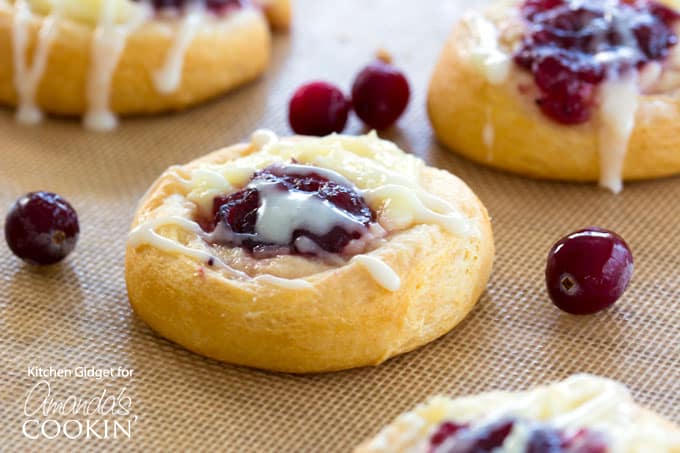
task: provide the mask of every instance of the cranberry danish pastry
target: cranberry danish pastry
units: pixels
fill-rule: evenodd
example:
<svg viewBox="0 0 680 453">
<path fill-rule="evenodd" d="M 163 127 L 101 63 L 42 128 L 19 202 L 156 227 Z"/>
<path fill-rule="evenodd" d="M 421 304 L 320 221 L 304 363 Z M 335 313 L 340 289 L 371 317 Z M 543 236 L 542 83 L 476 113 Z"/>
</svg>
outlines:
<svg viewBox="0 0 680 453">
<path fill-rule="evenodd" d="M 116 115 L 143 114 L 179 110 L 223 93 L 254 78 L 264 71 L 270 57 L 270 33 L 265 16 L 269 16 L 276 26 L 285 27 L 289 18 L 288 0 L 271 0 L 263 4 L 246 0 L 0 0 L 0 103 L 17 107 L 17 119 L 28 124 L 41 121 L 43 111 L 56 114 L 82 116 L 86 127 L 98 130 L 109 130 L 116 126 Z"/>
<path fill-rule="evenodd" d="M 270 131 L 257 131 L 250 144 L 234 145 L 181 167 L 171 167 L 156 181 L 139 205 L 127 246 L 126 274 L 130 303 L 138 315 L 160 334 L 196 352 L 223 361 L 272 370 L 304 373 L 336 370 L 381 363 L 390 357 L 416 348 L 448 332 L 467 315 L 483 292 L 491 270 L 494 250 L 491 228 L 485 207 L 462 181 L 445 171 L 434 169 L 373 134 L 357 137 L 334 135 L 322 138 L 279 138 Z"/>
<path fill-rule="evenodd" d="M 618 193 L 622 188 L 622 181 L 680 174 L 680 48 L 677 44 L 680 15 L 673 5 L 650 0 L 514 0 L 500 2 L 483 14 L 469 13 L 456 27 L 441 56 L 430 85 L 429 112 L 436 134 L 444 145 L 474 160 L 503 169 L 534 177 L 578 181 L 599 181 L 600 185 Z"/>
<path fill-rule="evenodd" d="M 562 381 L 523 392 L 493 392 L 455 399 L 437 397 L 407 413 L 400 416 L 375 437 L 358 448 L 355 453 L 419 453 L 481 453 L 485 452 L 508 453 L 676 453 L 680 451 L 680 429 L 657 415 L 636 405 L 626 387 L 617 382 L 596 376 L 581 374 Z"/>
</svg>

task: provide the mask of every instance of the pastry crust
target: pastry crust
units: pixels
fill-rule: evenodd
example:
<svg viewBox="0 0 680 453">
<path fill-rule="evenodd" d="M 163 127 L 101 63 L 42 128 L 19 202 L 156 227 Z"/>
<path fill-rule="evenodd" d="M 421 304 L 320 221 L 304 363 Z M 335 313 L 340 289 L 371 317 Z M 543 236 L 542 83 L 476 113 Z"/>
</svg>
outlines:
<svg viewBox="0 0 680 453">
<path fill-rule="evenodd" d="M 510 418 L 548 424 L 558 420 L 558 428 L 576 430 L 584 428 L 591 429 L 604 434 L 610 443 L 611 451 L 626 453 L 658 452 L 671 453 L 680 453 L 680 427 L 651 411 L 636 404 L 625 386 L 615 381 L 593 375 L 579 374 L 570 377 L 563 381 L 521 392 L 490 392 L 468 397 L 453 399 L 445 397 L 435 397 L 411 411 L 403 414 L 381 430 L 379 434 L 357 447 L 354 453 L 396 453 L 408 451 L 414 453 L 432 451 L 429 447 L 429 439 L 440 424 L 446 421 L 473 424 L 481 420 L 491 423 L 498 419 Z M 509 441 L 512 447 L 507 449 L 498 449 L 499 453 L 507 451 L 524 451 L 517 442 Z"/>
<path fill-rule="evenodd" d="M 511 76 L 499 84 L 491 84 L 470 56 L 470 52 L 479 40 L 472 27 L 467 27 L 465 19 L 456 25 L 442 52 L 431 81 L 428 98 L 429 115 L 437 137 L 448 148 L 480 163 L 528 176 L 546 179 L 578 181 L 597 181 L 600 174 L 597 119 L 575 126 L 567 126 L 556 123 L 541 113 L 535 104 L 531 93 L 520 93 L 519 83 L 533 87 L 533 80 L 529 77 L 523 80 L 512 62 Z M 623 179 L 631 180 L 655 178 L 680 174 L 680 93 L 675 93 L 639 96 L 634 130 L 630 139 L 623 170 Z M 517 8 L 507 1 L 483 13 L 485 18 L 497 25 L 510 15 L 507 8 Z"/>
<path fill-rule="evenodd" d="M 258 3 L 262 4 L 268 20 L 272 27 L 276 30 L 287 30 L 290 26 L 292 13 L 291 10 L 290 0 L 260 0 Z"/>
<path fill-rule="evenodd" d="M 118 114 L 145 114 L 179 110 L 219 95 L 255 78 L 263 72 L 270 59 L 270 34 L 266 19 L 256 8 L 249 8 L 228 15 L 223 18 L 214 18 L 202 25 L 186 51 L 180 86 L 170 94 L 160 93 L 153 84 L 152 74 L 164 64 L 166 56 L 180 25 L 178 19 L 151 19 L 130 35 L 113 77 L 109 109 Z M 57 36 L 50 50 L 48 60 L 37 91 L 37 103 L 40 108 L 50 113 L 66 115 L 82 115 L 87 109 L 86 87 L 91 64 L 91 54 L 94 26 L 62 18 L 58 24 Z M 14 8 L 0 2 L 0 64 L 0 103 L 13 106 L 17 105 L 17 95 L 13 79 L 12 25 Z M 28 26 L 29 44 L 27 54 L 30 62 L 34 53 L 38 32 L 45 18 L 33 15 Z"/>
<path fill-rule="evenodd" d="M 396 355 L 412 350 L 445 334 L 463 319 L 473 307 L 485 288 L 491 270 L 494 251 L 492 233 L 487 211 L 471 190 L 459 179 L 444 171 L 424 166 L 422 178 L 424 188 L 458 207 L 479 231 L 479 238 L 458 237 L 436 225 L 418 225 L 390 236 L 385 243 L 369 254 L 378 257 L 393 269 L 401 279 L 401 287 L 392 293 L 379 285 L 366 269 L 355 261 L 303 277 L 311 288 L 291 289 L 262 280 L 232 278 L 220 271 L 204 267 L 200 261 L 186 256 L 167 253 L 148 245 L 127 246 L 126 277 L 130 303 L 137 314 L 161 335 L 197 353 L 226 362 L 279 371 L 299 373 L 322 372 L 378 364 Z M 176 179 L 166 175 L 156 181 L 141 202 L 135 216 L 134 227 L 154 216 L 154 211 L 170 196 L 183 191 Z M 222 163 L 254 152 L 253 144 L 242 144 L 223 149 L 193 162 L 182 168 L 188 170 L 209 163 Z M 177 238 L 187 234 L 169 225 L 162 233 L 167 237 Z"/>
</svg>

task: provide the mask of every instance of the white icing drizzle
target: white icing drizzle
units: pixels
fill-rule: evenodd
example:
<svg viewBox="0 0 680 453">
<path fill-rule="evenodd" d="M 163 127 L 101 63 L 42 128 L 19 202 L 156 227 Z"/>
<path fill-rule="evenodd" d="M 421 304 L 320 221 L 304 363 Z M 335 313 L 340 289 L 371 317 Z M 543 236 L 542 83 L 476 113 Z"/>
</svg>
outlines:
<svg viewBox="0 0 680 453">
<path fill-rule="evenodd" d="M 293 231 L 304 228 L 316 235 L 323 235 L 331 231 L 333 227 L 340 226 L 347 231 L 363 231 L 367 228 L 348 213 L 336 207 L 328 201 L 319 199 L 315 194 L 296 192 L 284 192 L 277 188 L 275 183 L 264 181 L 257 181 L 247 186 L 259 191 L 261 205 L 259 209 L 255 229 L 256 234 L 261 242 L 281 245 L 288 244 L 292 241 Z"/>
<path fill-rule="evenodd" d="M 406 186 L 394 184 L 387 184 L 374 189 L 369 189 L 362 192 L 363 196 L 369 201 L 377 199 L 385 199 L 398 200 L 410 208 L 406 210 L 402 209 L 395 213 L 393 223 L 402 227 L 413 224 L 436 224 L 448 231 L 460 236 L 469 236 L 475 233 L 469 220 L 460 212 L 454 209 L 443 200 L 428 193 L 419 193 Z M 449 209 L 442 213 L 435 211 L 443 206 L 439 203 L 444 203 Z M 388 215 L 391 211 L 392 206 L 388 205 L 384 208 Z"/>
<path fill-rule="evenodd" d="M 499 33 L 497 27 L 490 21 L 481 14 L 477 12 L 469 12 L 464 18 L 466 24 L 470 27 L 472 34 L 477 40 L 476 45 L 471 49 L 470 56 L 473 63 L 481 69 L 486 79 L 490 84 L 495 85 L 503 83 L 508 77 L 510 73 L 512 61 L 509 54 L 499 47 Z"/>
<path fill-rule="evenodd" d="M 352 260 L 364 267 L 370 274 L 374 280 L 387 290 L 393 292 L 398 290 L 401 286 L 401 280 L 398 274 L 388 265 L 380 259 L 370 255 L 356 255 Z"/>
<path fill-rule="evenodd" d="M 482 140 L 484 144 L 487 149 L 487 161 L 491 161 L 493 157 L 493 149 L 495 138 L 495 129 L 493 123 L 491 108 L 487 107 L 485 110 L 485 117 L 486 117 L 482 132 Z"/>
<path fill-rule="evenodd" d="M 638 99 L 639 93 L 636 76 L 629 76 L 624 79 L 609 81 L 602 85 L 600 91 L 601 100 L 600 113 L 599 143 L 600 161 L 600 176 L 599 185 L 619 194 L 623 187 L 622 179 L 624 162 L 628 147 L 629 141 L 635 125 L 635 118 L 638 106 Z"/>
<path fill-rule="evenodd" d="M 157 233 L 154 229 L 167 225 L 175 225 L 199 235 L 201 231 L 199 224 L 180 216 L 168 216 L 148 221 L 137 226 L 128 234 L 128 245 L 135 247 L 142 245 L 150 245 L 160 250 L 174 254 L 183 254 L 200 260 L 205 263 L 214 258 L 212 254 L 206 251 L 188 247 L 181 244 L 177 241 L 167 238 Z"/>
<path fill-rule="evenodd" d="M 50 49 L 56 36 L 59 14 L 58 9 L 54 11 L 42 21 L 30 68 L 27 61 L 28 33 L 28 25 L 32 16 L 27 0 L 18 0 L 15 4 L 15 11 L 12 28 L 14 79 L 18 100 L 16 117 L 19 122 L 27 124 L 36 124 L 42 120 L 42 112 L 36 103 L 36 96 L 38 87 L 46 68 Z"/>
<path fill-rule="evenodd" d="M 279 138 L 277 134 L 271 130 L 267 129 L 259 129 L 251 134 L 251 145 L 258 151 L 262 149 L 267 146 L 273 145 L 279 142 Z"/>
<path fill-rule="evenodd" d="M 115 0 L 103 0 L 99 21 L 95 30 L 91 50 L 91 63 L 86 90 L 88 102 L 88 110 L 83 119 L 83 123 L 87 128 L 100 131 L 113 130 L 117 124 L 117 119 L 110 107 L 111 90 L 115 71 L 126 44 L 128 37 L 150 17 L 152 13 L 151 6 L 145 3 L 131 15 L 125 23 L 119 25 L 115 24 L 116 16 L 116 5 Z"/>
<path fill-rule="evenodd" d="M 174 38 L 165 60 L 163 67 L 156 72 L 153 79 L 156 89 L 161 93 L 167 94 L 176 91 L 180 84 L 182 75 L 185 56 L 188 49 L 204 20 L 205 12 L 205 6 L 203 2 L 199 1 L 195 1 L 190 4 L 184 14 L 179 29 L 175 34 Z"/>
<path fill-rule="evenodd" d="M 154 230 L 160 227 L 170 225 L 176 226 L 204 238 L 204 232 L 197 223 L 182 216 L 173 215 L 150 220 L 135 227 L 128 235 L 128 245 L 132 247 L 138 247 L 142 245 L 148 245 L 171 254 L 188 256 L 200 260 L 202 264 L 219 268 L 237 277 L 244 279 L 250 278 L 247 274 L 231 267 L 208 251 L 185 246 L 177 241 L 163 236 Z M 286 289 L 296 290 L 305 289 L 314 289 L 310 283 L 302 279 L 289 279 L 281 278 L 270 275 L 260 275 L 251 280 L 273 285 Z"/>
<path fill-rule="evenodd" d="M 259 275 L 252 280 L 264 283 L 269 284 L 280 287 L 284 289 L 295 290 L 304 290 L 315 289 L 313 285 L 305 280 L 301 279 L 290 279 L 278 277 L 271 275 Z"/>
</svg>

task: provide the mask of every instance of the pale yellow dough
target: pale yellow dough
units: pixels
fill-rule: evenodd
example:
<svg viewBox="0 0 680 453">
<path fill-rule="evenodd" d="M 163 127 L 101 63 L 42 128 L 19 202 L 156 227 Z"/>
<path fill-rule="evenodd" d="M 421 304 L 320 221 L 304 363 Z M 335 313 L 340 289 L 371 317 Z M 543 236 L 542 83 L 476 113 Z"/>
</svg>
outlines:
<svg viewBox="0 0 680 453">
<path fill-rule="evenodd" d="M 496 391 L 454 399 L 442 396 L 436 397 L 399 417 L 381 430 L 378 434 L 355 449 L 355 453 L 430 453 L 429 439 L 441 424 L 446 421 L 482 426 L 506 417 L 526 422 L 524 429 L 516 426 L 501 448 L 493 450 L 498 453 L 524 453 L 531 423 L 541 423 L 573 433 L 583 428 L 596 431 L 607 439 L 609 453 L 680 453 L 680 428 L 662 417 L 637 405 L 626 387 L 616 381 L 592 375 L 578 374 L 561 381 L 519 392 Z"/>
<path fill-rule="evenodd" d="M 126 277 L 130 302 L 137 315 L 161 335 L 195 352 L 222 361 L 271 370 L 299 373 L 322 372 L 378 364 L 396 355 L 412 350 L 445 334 L 463 319 L 473 307 L 485 288 L 491 269 L 494 252 L 492 233 L 487 211 L 471 190 L 459 179 L 447 172 L 422 165 L 422 188 L 456 206 L 478 234 L 473 237 L 460 237 L 436 225 L 422 224 L 394 233 L 370 253 L 392 268 L 401 279 L 401 285 L 397 291 L 386 290 L 356 260 L 330 267 L 311 259 L 286 256 L 275 265 L 250 271 L 250 278 L 267 273 L 282 275 L 289 273 L 276 266 L 293 267 L 299 259 L 307 262 L 293 272 L 310 287 L 292 289 L 264 280 L 234 277 L 217 268 L 208 268 L 201 260 L 184 255 L 165 252 L 148 244 L 127 246 Z M 187 196 L 187 190 L 174 175 L 216 163 L 224 163 L 257 152 L 254 144 L 242 144 L 223 149 L 163 175 L 150 189 L 139 205 L 133 227 L 158 217 L 164 202 L 174 195 Z M 162 235 L 188 245 L 197 239 L 195 234 L 169 224 L 162 229 Z"/>
<path fill-rule="evenodd" d="M 110 99 L 110 110 L 121 115 L 144 114 L 180 110 L 222 94 L 257 77 L 265 70 L 270 58 L 270 30 L 265 16 L 252 8 L 219 18 L 212 18 L 202 26 L 190 44 L 186 53 L 179 87 L 171 93 L 162 93 L 157 90 L 152 79 L 154 72 L 163 66 L 167 53 L 180 26 L 178 19 L 152 18 L 129 36 L 124 50 L 113 76 Z M 94 24 L 63 18 L 59 21 L 57 37 L 50 50 L 46 68 L 41 78 L 37 92 L 37 106 L 49 113 L 65 115 L 81 115 L 87 111 L 86 85 L 90 71 L 92 42 L 95 28 Z M 12 23 L 15 12 L 13 6 L 0 1 L 0 103 L 16 107 L 17 95 L 13 79 Z M 289 19 L 289 0 L 277 0 L 269 3 L 265 11 L 270 11 L 277 27 L 285 27 Z M 32 59 L 39 30 L 45 16 L 34 15 L 29 26 L 28 62 Z"/>
<path fill-rule="evenodd" d="M 481 39 L 464 19 L 455 27 L 442 52 L 430 84 L 428 100 L 429 115 L 438 139 L 448 148 L 480 163 L 528 176 L 549 179 L 580 181 L 596 181 L 600 174 L 597 119 L 577 126 L 564 126 L 550 120 L 534 105 L 533 80 L 519 73 L 514 64 L 507 79 L 499 84 L 491 84 L 470 55 Z M 675 175 L 680 173 L 680 94 L 677 90 L 672 93 L 639 96 L 634 128 L 624 163 L 623 180 L 635 180 Z M 484 13 L 484 17 L 502 29 L 516 12 L 516 1 L 504 1 Z M 510 52 L 517 35 L 517 29 L 511 26 L 501 32 L 501 46 Z M 520 93 L 519 82 L 530 88 L 528 93 Z"/>
</svg>

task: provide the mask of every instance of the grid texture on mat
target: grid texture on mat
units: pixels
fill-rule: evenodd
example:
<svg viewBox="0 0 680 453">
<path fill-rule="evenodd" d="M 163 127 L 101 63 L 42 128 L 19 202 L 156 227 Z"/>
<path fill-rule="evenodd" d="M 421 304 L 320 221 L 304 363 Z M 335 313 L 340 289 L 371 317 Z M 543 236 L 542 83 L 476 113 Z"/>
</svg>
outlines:
<svg viewBox="0 0 680 453">
<path fill-rule="evenodd" d="M 61 266 L 41 272 L 29 269 L 12 256 L 4 242 L 0 246 L 0 367 L 4 381 L 0 387 L 0 450 L 59 449 L 110 450 L 347 451 L 396 416 L 434 393 L 458 395 L 493 389 L 520 389 L 565 377 L 576 372 L 591 372 L 624 381 L 642 404 L 680 422 L 680 252 L 680 179 L 629 184 L 619 197 L 589 186 L 531 181 L 486 169 L 449 154 L 435 144 L 423 109 L 428 76 L 443 42 L 465 1 L 394 2 L 389 0 L 329 2 L 297 1 L 294 31 L 275 40 L 275 60 L 270 73 L 261 80 L 219 100 L 182 114 L 155 118 L 126 120 L 118 132 L 103 135 L 83 132 L 75 122 L 53 120 L 36 129 L 16 126 L 9 111 L 0 111 L 0 216 L 17 196 L 28 190 L 47 189 L 63 194 L 79 210 L 82 232 L 76 252 Z M 409 76 L 415 94 L 407 115 L 387 137 L 433 164 L 458 174 L 475 189 L 492 214 L 498 253 L 490 287 L 472 314 L 448 336 L 376 368 L 302 377 L 261 372 L 206 360 L 155 336 L 128 308 L 123 275 L 124 241 L 135 203 L 159 173 L 170 164 L 185 162 L 214 149 L 247 138 L 252 130 L 265 126 L 286 134 L 286 104 L 292 89 L 311 77 L 332 80 L 347 89 L 358 68 L 381 46 L 390 51 Z M 552 242 L 564 234 L 591 223 L 614 229 L 625 237 L 634 251 L 636 268 L 632 286 L 618 305 L 603 314 L 585 318 L 571 317 L 556 310 L 547 300 L 542 279 L 546 254 Z M 132 367 L 133 378 L 101 381 L 75 378 L 51 379 L 54 396 L 94 397 L 105 388 L 113 394 L 125 387 L 137 419 L 130 439 L 30 440 L 21 435 L 26 394 L 38 379 L 28 375 L 28 367 Z M 362 127 L 353 119 L 349 132 L 359 133 Z"/>
</svg>

